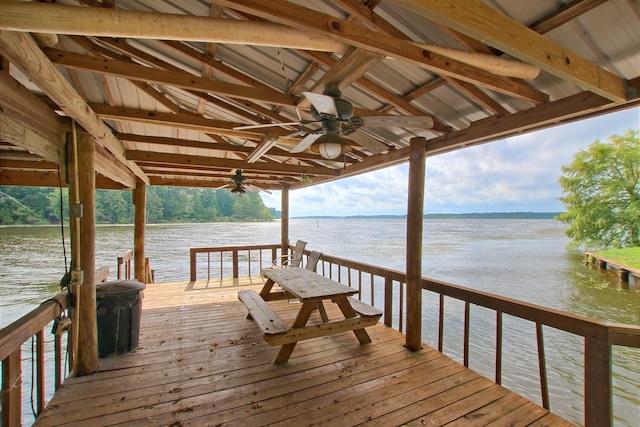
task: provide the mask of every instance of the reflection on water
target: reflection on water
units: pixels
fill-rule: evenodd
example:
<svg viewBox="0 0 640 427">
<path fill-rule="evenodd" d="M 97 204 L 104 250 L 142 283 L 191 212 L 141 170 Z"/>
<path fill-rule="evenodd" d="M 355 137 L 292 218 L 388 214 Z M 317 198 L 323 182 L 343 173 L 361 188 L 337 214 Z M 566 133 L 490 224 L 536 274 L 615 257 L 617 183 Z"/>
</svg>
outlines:
<svg viewBox="0 0 640 427">
<path fill-rule="evenodd" d="M 619 288 L 617 275 L 583 266 L 581 253 L 568 249 L 563 224 L 550 220 L 428 219 L 424 225 L 423 274 L 429 277 L 505 296 L 610 322 L 640 324 L 640 291 L 636 288 L 626 290 Z M 31 309 L 55 292 L 65 267 L 59 227 L 0 227 L 0 326 L 4 326 Z M 405 269 L 405 220 L 323 219 L 292 219 L 290 223 L 290 240 L 302 239 L 308 242 L 307 248 L 338 256 L 400 270 Z M 146 232 L 146 251 L 159 282 L 189 280 L 189 247 L 280 243 L 280 222 L 265 223 L 236 223 L 149 225 Z M 582 423 L 583 339 L 545 327 L 545 346 L 552 410 L 562 416 L 577 423 Z M 504 339 L 503 384 L 535 401 L 540 402 L 535 351 L 535 324 L 504 316 Z M 637 427 L 640 414 L 640 350 L 617 347 L 613 350 L 614 372 L 613 378 L 615 425 Z M 471 307 L 471 368 L 493 379 L 495 367 L 495 313 L 478 307 Z M 133 226 L 99 226 L 97 230 L 96 266 L 108 265 L 115 277 L 116 257 L 133 247 Z M 462 360 L 462 303 L 446 299 L 445 353 L 458 360 Z M 424 340 L 434 347 L 437 341 L 437 297 L 426 292 L 424 304 Z"/>
</svg>

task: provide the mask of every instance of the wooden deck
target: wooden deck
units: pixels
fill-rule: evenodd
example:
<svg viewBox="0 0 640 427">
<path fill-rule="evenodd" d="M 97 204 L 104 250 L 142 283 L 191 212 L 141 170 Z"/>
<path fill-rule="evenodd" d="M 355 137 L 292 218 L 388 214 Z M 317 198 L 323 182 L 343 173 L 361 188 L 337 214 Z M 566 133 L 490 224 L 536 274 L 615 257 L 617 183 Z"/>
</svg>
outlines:
<svg viewBox="0 0 640 427">
<path fill-rule="evenodd" d="M 191 426 L 332 425 L 343 426 L 363 424 L 385 426 L 408 425 L 507 425 L 568 426 L 573 425 L 457 363 L 427 346 L 420 352 L 413 353 L 404 349 L 404 335 L 381 324 L 368 328 L 373 342 L 361 346 L 352 332 L 300 342 L 288 363 L 278 366 L 272 364 L 280 347 L 272 347 L 265 343 L 257 326 L 246 318 L 246 310 L 237 297 L 237 290 L 248 287 L 207 287 L 204 283 L 150 284 L 145 291 L 140 348 L 135 352 L 100 361 L 100 371 L 90 376 L 68 379 L 36 422 L 35 426 L 112 426 L 116 425 L 155 426 Z M 281 317 L 289 322 L 297 310 L 296 303 L 281 301 L 271 303 Z M 248 288 L 259 289 L 261 283 L 259 278 Z M 326 306 L 330 317 L 334 308 Z"/>
</svg>

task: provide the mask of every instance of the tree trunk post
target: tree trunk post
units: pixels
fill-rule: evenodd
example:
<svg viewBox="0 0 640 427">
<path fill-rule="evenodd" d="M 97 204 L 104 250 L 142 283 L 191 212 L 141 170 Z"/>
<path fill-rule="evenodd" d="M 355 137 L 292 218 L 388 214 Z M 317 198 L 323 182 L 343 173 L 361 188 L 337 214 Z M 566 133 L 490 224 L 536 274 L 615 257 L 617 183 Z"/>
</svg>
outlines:
<svg viewBox="0 0 640 427">
<path fill-rule="evenodd" d="M 98 367 L 97 340 L 96 297 L 95 274 L 95 147 L 93 139 L 87 135 L 83 135 L 78 142 L 77 150 L 79 167 L 77 173 L 79 187 L 80 203 L 82 207 L 80 222 L 80 241 L 82 280 L 79 289 L 79 294 L 78 337 L 77 359 L 75 373 L 77 377 L 94 373 Z"/>
<path fill-rule="evenodd" d="M 407 322 L 406 347 L 412 351 L 421 350 L 422 338 L 422 244 L 424 191 L 425 183 L 426 139 L 421 137 L 411 138 L 410 145 L 407 221 L 406 243 L 407 293 Z"/>
<path fill-rule="evenodd" d="M 135 279 L 142 283 L 146 283 L 145 258 L 145 234 L 146 212 L 146 183 L 138 178 L 136 180 L 136 186 L 133 192 L 134 216 L 134 275 Z"/>
<path fill-rule="evenodd" d="M 285 256 L 288 255 L 289 245 L 289 184 L 283 182 L 282 186 L 281 205 L 281 256 Z"/>
</svg>

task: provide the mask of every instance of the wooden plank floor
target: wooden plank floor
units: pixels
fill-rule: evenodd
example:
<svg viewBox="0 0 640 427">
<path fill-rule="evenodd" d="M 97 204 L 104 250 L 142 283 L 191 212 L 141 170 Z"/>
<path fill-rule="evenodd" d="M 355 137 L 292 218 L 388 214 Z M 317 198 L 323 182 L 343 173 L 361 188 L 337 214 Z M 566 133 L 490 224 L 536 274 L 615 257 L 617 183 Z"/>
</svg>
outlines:
<svg viewBox="0 0 640 427">
<path fill-rule="evenodd" d="M 114 358 L 100 359 L 99 371 L 93 375 L 68 379 L 36 422 L 35 426 L 110 426 L 119 425 L 142 426 L 206 426 L 319 425 L 342 426 L 357 425 L 388 426 L 411 425 L 451 425 L 568 426 L 572 425 L 520 396 L 505 389 L 426 346 L 421 352 L 411 353 L 403 347 L 404 335 L 380 324 L 367 329 L 373 342 L 361 346 L 352 332 L 305 341 L 298 344 L 289 362 L 279 366 L 273 364 L 279 348 L 266 345 L 255 323 L 246 319 L 246 309 L 237 299 L 237 290 L 247 287 L 207 287 L 204 283 L 148 284 L 144 297 L 140 349 Z M 274 308 L 286 321 L 292 321 L 300 304 L 281 301 L 273 303 Z M 327 307 L 330 316 L 337 313 L 333 307 Z M 321 320 L 316 312 L 311 319 Z"/>
</svg>

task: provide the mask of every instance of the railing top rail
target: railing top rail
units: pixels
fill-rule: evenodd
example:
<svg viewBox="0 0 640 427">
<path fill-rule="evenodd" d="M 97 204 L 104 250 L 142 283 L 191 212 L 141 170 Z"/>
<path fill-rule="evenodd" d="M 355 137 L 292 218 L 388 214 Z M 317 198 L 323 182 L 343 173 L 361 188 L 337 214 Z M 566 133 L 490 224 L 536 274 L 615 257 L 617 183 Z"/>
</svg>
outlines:
<svg viewBox="0 0 640 427">
<path fill-rule="evenodd" d="M 0 330 L 0 360 L 4 360 L 7 357 L 35 334 L 40 331 L 56 317 L 61 313 L 60 303 L 66 310 L 67 306 L 67 293 L 59 293 L 46 301 L 29 313 L 23 316 Z"/>
<path fill-rule="evenodd" d="M 463 287 L 445 282 L 423 277 L 422 284 L 423 289 L 439 292 L 445 295 L 508 314 L 582 336 L 595 339 L 610 344 L 640 347 L 640 326 L 607 322 L 595 319 L 509 298 L 486 292 Z"/>
<path fill-rule="evenodd" d="M 278 248 L 281 246 L 278 244 L 265 244 L 263 245 L 243 245 L 227 246 L 205 247 L 194 247 L 190 248 L 190 253 L 209 252 L 222 252 L 226 251 L 247 250 L 272 249 Z"/>
<path fill-rule="evenodd" d="M 320 257 L 320 261 L 323 261 L 338 264 L 345 267 L 355 269 L 378 276 L 390 278 L 393 280 L 401 282 L 406 282 L 406 274 L 400 271 L 378 266 L 329 255 L 323 253 Z M 305 250 L 305 254 L 310 254 L 311 250 Z"/>
<path fill-rule="evenodd" d="M 134 251 L 132 250 L 128 250 L 121 256 L 117 257 L 117 259 L 118 263 L 122 263 L 131 261 L 133 259 L 134 255 Z"/>
<path fill-rule="evenodd" d="M 612 345 L 620 345 L 640 348 L 640 326 L 635 325 L 606 322 L 591 318 L 533 304 L 482 291 L 472 289 L 445 282 L 423 277 L 422 282 L 423 289 L 430 290 L 477 305 L 492 309 L 578 335 L 593 338 Z M 367 272 L 372 274 L 390 278 L 406 284 L 406 274 L 400 271 L 372 265 L 323 254 L 320 259 Z"/>
</svg>

